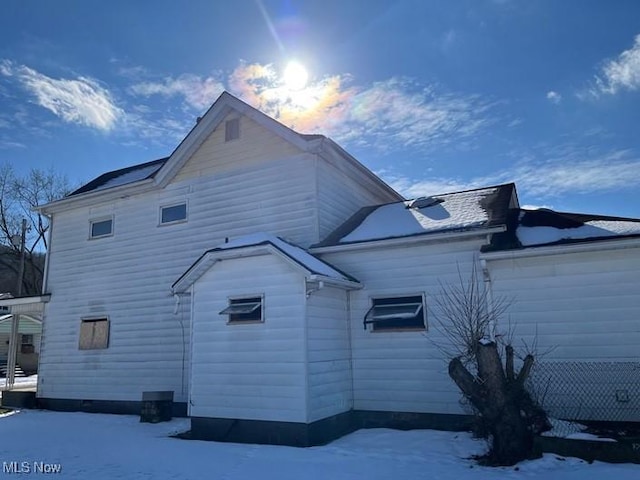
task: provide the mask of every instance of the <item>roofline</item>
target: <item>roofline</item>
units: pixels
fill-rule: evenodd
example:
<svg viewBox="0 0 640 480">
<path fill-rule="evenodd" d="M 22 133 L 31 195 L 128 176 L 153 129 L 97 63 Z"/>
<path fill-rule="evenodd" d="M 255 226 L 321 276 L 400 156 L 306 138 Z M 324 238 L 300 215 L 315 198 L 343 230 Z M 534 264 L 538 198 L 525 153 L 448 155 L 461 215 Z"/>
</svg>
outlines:
<svg viewBox="0 0 640 480">
<path fill-rule="evenodd" d="M 349 243 L 319 247 L 313 247 L 309 248 L 309 253 L 329 253 L 376 248 L 381 248 L 411 244 L 427 243 L 453 239 L 455 240 L 469 238 L 485 236 L 506 231 L 506 226 L 503 225 L 494 227 L 461 231 L 458 230 L 435 233 L 422 233 L 409 236 L 388 238 L 384 239 Z"/>
<path fill-rule="evenodd" d="M 585 217 L 594 217 L 590 220 L 584 220 L 585 222 L 592 221 L 597 221 L 601 220 L 606 221 L 617 221 L 636 222 L 640 223 L 640 218 L 624 217 L 605 215 L 592 213 L 574 212 L 559 211 L 551 209 L 531 209 L 519 208 L 520 211 L 526 213 L 547 212 L 559 215 L 567 215 Z"/>
<path fill-rule="evenodd" d="M 321 147 L 323 151 L 327 151 L 329 153 L 332 151 L 348 161 L 358 169 L 362 173 L 388 193 L 398 198 L 398 202 L 407 200 L 402 194 L 398 192 L 382 179 L 333 140 L 328 137 L 324 137 L 321 141 Z"/>
<path fill-rule="evenodd" d="M 616 250 L 640 247 L 640 237 L 634 236 L 635 237 L 604 239 L 593 241 L 587 241 L 579 243 L 566 243 L 550 245 L 532 246 L 523 249 L 507 250 L 480 253 L 479 259 L 492 260 L 496 260 L 522 258 L 528 257 L 556 255 L 568 253 L 575 253 L 588 252 L 602 250 Z"/>
<path fill-rule="evenodd" d="M 19 297 L 4 299 L 0 300 L 0 306 L 8 306 L 21 305 L 35 303 L 48 303 L 52 295 L 48 294 L 44 294 L 42 295 L 29 296 L 23 297 Z"/>
<path fill-rule="evenodd" d="M 77 207 L 92 204 L 97 200 L 105 201 L 115 199 L 145 192 L 154 189 L 154 178 L 148 178 L 138 181 L 106 189 L 92 191 L 68 197 L 41 205 L 37 206 L 34 210 L 40 213 L 45 214 L 54 213 L 65 209 L 65 207 Z"/>
<path fill-rule="evenodd" d="M 197 275 L 197 267 L 213 257 L 216 257 L 209 268 L 220 260 L 224 260 L 268 254 L 276 254 L 285 260 L 298 270 L 302 270 L 312 277 L 336 284 L 360 286 L 359 282 L 346 279 L 336 279 L 314 272 L 269 241 L 265 241 L 257 244 L 234 247 L 226 249 L 222 248 L 216 248 L 208 250 L 201 255 L 172 285 L 171 289 L 174 294 L 183 292 L 187 289 L 201 277 L 203 273 Z M 327 264 L 338 273 L 345 275 L 344 273 Z M 324 260 L 316 259 L 325 263 Z M 193 280 L 190 277 L 195 276 Z"/>
</svg>

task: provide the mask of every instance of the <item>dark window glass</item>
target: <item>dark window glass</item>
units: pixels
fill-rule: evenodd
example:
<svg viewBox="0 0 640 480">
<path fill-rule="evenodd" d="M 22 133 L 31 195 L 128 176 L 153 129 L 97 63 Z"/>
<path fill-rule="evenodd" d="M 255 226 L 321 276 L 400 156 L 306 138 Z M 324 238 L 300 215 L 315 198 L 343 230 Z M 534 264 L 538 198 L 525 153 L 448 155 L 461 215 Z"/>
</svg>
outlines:
<svg viewBox="0 0 640 480">
<path fill-rule="evenodd" d="M 104 236 L 112 234 L 113 220 L 111 219 L 107 219 L 109 220 L 95 221 L 91 223 L 91 237 L 97 237 Z"/>
<path fill-rule="evenodd" d="M 425 314 L 422 296 L 408 296 L 406 297 L 380 298 L 371 300 L 373 304 L 365 316 L 364 323 L 366 329 L 366 324 L 372 324 L 374 331 L 383 330 L 398 330 L 405 329 L 412 330 L 425 328 Z"/>
<path fill-rule="evenodd" d="M 186 203 L 173 206 L 165 207 L 161 208 L 161 223 L 169 223 L 187 219 L 186 218 L 187 214 L 186 207 Z"/>
</svg>

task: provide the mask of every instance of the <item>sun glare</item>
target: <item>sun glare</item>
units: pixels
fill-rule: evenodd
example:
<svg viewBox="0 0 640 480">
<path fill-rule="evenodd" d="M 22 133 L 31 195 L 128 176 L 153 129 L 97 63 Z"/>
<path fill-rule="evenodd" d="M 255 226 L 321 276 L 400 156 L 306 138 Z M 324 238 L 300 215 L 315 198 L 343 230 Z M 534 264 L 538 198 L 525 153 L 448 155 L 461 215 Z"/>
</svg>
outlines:
<svg viewBox="0 0 640 480">
<path fill-rule="evenodd" d="M 307 85 L 308 77 L 308 73 L 305 67 L 301 64 L 295 61 L 290 61 L 287 65 L 283 73 L 283 80 L 287 88 L 294 91 L 303 89 Z"/>
</svg>

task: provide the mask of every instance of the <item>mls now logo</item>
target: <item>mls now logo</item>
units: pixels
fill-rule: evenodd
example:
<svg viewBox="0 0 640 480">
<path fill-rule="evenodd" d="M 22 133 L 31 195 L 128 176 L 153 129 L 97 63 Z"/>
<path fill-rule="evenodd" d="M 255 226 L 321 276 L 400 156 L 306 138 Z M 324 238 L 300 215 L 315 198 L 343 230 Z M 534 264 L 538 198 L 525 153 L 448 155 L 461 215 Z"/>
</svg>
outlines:
<svg viewBox="0 0 640 480">
<path fill-rule="evenodd" d="M 16 461 L 10 462 L 3 462 L 2 472 L 6 474 L 25 474 L 34 473 L 51 474 L 60 473 L 62 469 L 61 464 L 53 464 L 36 461 L 32 462 L 24 461 L 20 462 Z"/>
</svg>

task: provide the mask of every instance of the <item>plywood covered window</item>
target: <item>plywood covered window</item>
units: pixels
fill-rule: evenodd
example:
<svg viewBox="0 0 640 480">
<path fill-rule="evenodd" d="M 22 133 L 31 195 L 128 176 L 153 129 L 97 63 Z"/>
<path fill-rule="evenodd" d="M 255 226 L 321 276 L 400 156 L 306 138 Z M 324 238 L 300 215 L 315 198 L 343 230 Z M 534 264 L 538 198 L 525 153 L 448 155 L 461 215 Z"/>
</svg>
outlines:
<svg viewBox="0 0 640 480">
<path fill-rule="evenodd" d="M 422 330 L 426 329 L 426 321 L 424 299 L 422 295 L 412 295 L 414 296 L 388 297 L 373 298 L 371 308 L 367 312 L 364 319 L 364 325 L 365 329 L 370 323 L 373 331 L 416 330 Z"/>
<path fill-rule="evenodd" d="M 233 298 L 229 300 L 228 306 L 220 312 L 220 315 L 228 315 L 228 323 L 248 323 L 263 322 L 263 298 L 260 296 L 253 297 Z"/>
<path fill-rule="evenodd" d="M 106 318 L 93 318 L 89 319 L 82 319 L 80 328 L 79 349 L 81 350 L 104 349 L 108 348 L 109 338 L 109 320 Z"/>
</svg>

